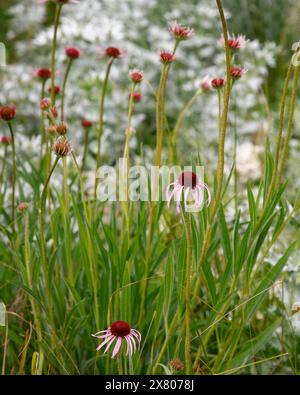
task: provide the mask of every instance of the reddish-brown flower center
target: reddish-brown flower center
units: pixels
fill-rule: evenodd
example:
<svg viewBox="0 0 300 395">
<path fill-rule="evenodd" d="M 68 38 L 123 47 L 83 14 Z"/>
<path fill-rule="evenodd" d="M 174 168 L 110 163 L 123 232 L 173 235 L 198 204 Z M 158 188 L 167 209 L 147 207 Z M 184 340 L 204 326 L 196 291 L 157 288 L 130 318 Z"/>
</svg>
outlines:
<svg viewBox="0 0 300 395">
<path fill-rule="evenodd" d="M 130 329 L 131 331 L 130 325 L 123 321 L 117 321 L 113 323 L 112 323 L 110 327 L 111 333 L 116 336 L 123 337 L 130 334 Z"/>
<path fill-rule="evenodd" d="M 188 187 L 193 189 L 196 187 L 198 180 L 197 175 L 193 172 L 184 172 L 179 176 L 178 181 L 180 185 L 186 188 L 188 188 Z"/>
<path fill-rule="evenodd" d="M 115 47 L 109 47 L 107 48 L 106 49 L 106 54 L 107 56 L 117 58 L 121 56 L 121 52 L 119 48 Z"/>
</svg>

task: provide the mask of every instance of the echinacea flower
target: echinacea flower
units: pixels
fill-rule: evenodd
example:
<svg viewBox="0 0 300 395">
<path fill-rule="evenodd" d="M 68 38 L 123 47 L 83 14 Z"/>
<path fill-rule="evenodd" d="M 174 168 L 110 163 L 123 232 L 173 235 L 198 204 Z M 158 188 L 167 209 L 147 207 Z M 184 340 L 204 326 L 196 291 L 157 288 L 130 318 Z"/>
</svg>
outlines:
<svg viewBox="0 0 300 395">
<path fill-rule="evenodd" d="M 55 85 L 54 88 L 54 94 L 57 95 L 61 92 L 61 87 L 59 85 Z M 52 87 L 49 87 L 48 92 L 51 93 L 52 91 Z"/>
<path fill-rule="evenodd" d="M 229 48 L 233 50 L 238 50 L 243 49 L 246 45 L 247 41 L 248 41 L 244 35 L 240 35 L 236 36 L 233 34 L 232 35 L 228 37 L 228 40 Z M 224 40 L 223 38 L 223 42 L 224 44 Z"/>
<path fill-rule="evenodd" d="M 0 118 L 1 118 L 6 121 L 10 121 L 15 118 L 16 114 L 16 107 L 12 105 L 5 105 L 7 106 L 2 106 L 0 109 Z"/>
<path fill-rule="evenodd" d="M 18 211 L 21 212 L 25 212 L 28 208 L 28 204 L 25 202 L 23 202 L 19 204 L 18 207 Z"/>
<path fill-rule="evenodd" d="M 127 344 L 127 349 L 126 356 L 131 355 L 137 350 L 136 343 L 137 339 L 139 346 L 141 341 L 141 335 L 139 331 L 130 327 L 129 324 L 123 321 L 117 321 L 112 323 L 107 330 L 103 330 L 92 335 L 93 336 L 103 340 L 97 348 L 96 350 L 99 351 L 102 347 L 106 346 L 104 353 L 106 353 L 116 339 L 116 343 L 113 350 L 112 354 L 112 358 L 114 358 L 120 350 L 123 342 L 125 340 Z"/>
<path fill-rule="evenodd" d="M 168 64 L 172 63 L 175 59 L 175 55 L 172 52 L 164 50 L 160 50 L 159 57 L 160 55 L 160 61 L 164 64 Z"/>
<path fill-rule="evenodd" d="M 132 70 L 129 75 L 130 75 L 130 78 L 132 82 L 138 84 L 136 83 L 140 83 L 143 79 L 144 75 L 142 71 L 138 70 L 134 69 L 136 70 Z"/>
<path fill-rule="evenodd" d="M 81 52 L 78 48 L 74 47 L 69 47 L 65 48 L 65 54 L 66 54 L 68 58 L 72 59 L 76 59 L 80 57 L 81 56 Z"/>
<path fill-rule="evenodd" d="M 4 144 L 5 145 L 9 145 L 13 142 L 12 141 L 11 137 L 3 136 L 1 136 L 0 139 L 0 143 Z"/>
<path fill-rule="evenodd" d="M 200 87 L 203 89 L 201 90 L 207 91 L 211 90 L 212 86 L 212 78 L 207 75 L 203 78 L 202 79 L 200 83 Z"/>
<path fill-rule="evenodd" d="M 80 3 L 80 0 L 37 0 L 37 3 L 41 4 L 49 2 L 55 2 L 59 4 L 67 4 L 69 3 L 76 4 Z"/>
<path fill-rule="evenodd" d="M 88 120 L 83 120 L 82 122 L 82 126 L 85 128 L 91 128 L 93 126 L 93 122 Z"/>
<path fill-rule="evenodd" d="M 197 211 L 203 207 L 203 205 L 209 206 L 211 199 L 211 195 L 208 186 L 200 181 L 197 176 L 194 172 L 187 171 L 182 173 L 177 180 L 169 185 L 166 192 L 166 198 L 168 207 L 169 207 L 173 196 L 176 203 L 176 209 L 179 214 L 182 202 L 186 211 Z M 204 194 L 206 190 L 208 196 L 206 200 Z M 192 204 L 189 204 L 190 198 L 192 198 Z M 171 191 L 172 186 L 173 190 Z"/>
<path fill-rule="evenodd" d="M 135 92 L 131 93 L 131 91 L 128 96 L 129 100 L 132 96 L 133 97 L 133 101 L 136 102 L 140 102 L 142 99 L 142 94 L 139 92 Z"/>
<path fill-rule="evenodd" d="M 46 80 L 50 78 L 51 78 L 51 73 L 52 75 L 51 69 L 47 68 L 36 68 L 34 71 L 34 76 L 41 78 L 42 80 Z"/>
<path fill-rule="evenodd" d="M 104 51 L 106 56 L 112 58 L 119 58 L 123 56 L 124 56 L 124 52 L 120 49 L 116 47 L 110 46 L 111 47 L 107 47 Z"/>
<path fill-rule="evenodd" d="M 247 71 L 247 70 L 239 66 L 234 66 L 232 67 L 231 68 L 230 73 L 231 77 L 235 80 L 241 78 Z"/>
<path fill-rule="evenodd" d="M 65 157 L 69 155 L 71 152 L 71 146 L 70 144 L 65 138 L 61 137 L 59 138 L 58 138 L 53 147 L 54 152 L 57 156 L 61 157 Z"/>
<path fill-rule="evenodd" d="M 50 108 L 51 104 L 51 103 L 50 99 L 46 98 L 45 98 L 40 101 L 40 105 L 39 105 L 41 110 L 48 110 Z"/>
<path fill-rule="evenodd" d="M 170 31 L 174 38 L 179 41 L 188 39 L 189 38 L 194 35 L 194 31 L 188 27 L 185 27 L 181 25 L 176 21 L 175 21 L 171 23 L 170 27 Z"/>
<path fill-rule="evenodd" d="M 225 85 L 225 79 L 223 78 L 216 78 L 212 79 L 211 83 L 212 87 L 216 89 L 220 89 L 224 87 Z"/>
</svg>

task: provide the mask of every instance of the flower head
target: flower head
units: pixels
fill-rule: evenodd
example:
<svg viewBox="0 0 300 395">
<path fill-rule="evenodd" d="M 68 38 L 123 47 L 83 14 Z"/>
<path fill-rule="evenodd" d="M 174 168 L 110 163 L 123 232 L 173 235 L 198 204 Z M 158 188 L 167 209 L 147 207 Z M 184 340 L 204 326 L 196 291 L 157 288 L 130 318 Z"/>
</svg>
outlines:
<svg viewBox="0 0 300 395">
<path fill-rule="evenodd" d="M 50 108 L 51 104 L 51 103 L 50 99 L 46 98 L 45 98 L 41 100 L 40 103 L 40 109 L 43 110 L 48 110 Z"/>
<path fill-rule="evenodd" d="M 54 94 L 57 95 L 61 92 L 61 87 L 59 85 L 55 85 L 54 88 Z M 52 87 L 49 87 L 48 92 L 51 93 L 52 91 Z"/>
<path fill-rule="evenodd" d="M 164 64 L 169 64 L 173 62 L 176 59 L 174 54 L 172 52 L 164 50 L 160 50 L 159 57 L 160 55 L 160 61 Z"/>
<path fill-rule="evenodd" d="M 171 23 L 170 27 L 170 31 L 176 40 L 185 40 L 189 38 L 194 35 L 194 31 L 188 27 L 185 27 L 181 25 L 176 21 L 175 21 Z"/>
<path fill-rule="evenodd" d="M 16 114 L 16 107 L 12 105 L 5 105 L 7 106 L 2 106 L 0 109 L 0 116 L 3 120 L 8 121 L 10 121 L 15 118 Z"/>
<path fill-rule="evenodd" d="M 175 359 L 170 361 L 170 364 L 172 368 L 176 371 L 180 371 L 184 369 L 184 365 L 183 363 L 179 358 L 175 358 Z"/>
<path fill-rule="evenodd" d="M 106 346 L 104 353 L 106 353 L 116 339 L 116 343 L 112 353 L 112 358 L 114 358 L 121 349 L 122 341 L 126 340 L 127 346 L 127 350 L 126 355 L 131 355 L 137 350 L 136 343 L 137 339 L 139 346 L 141 341 L 141 334 L 136 330 L 130 327 L 129 324 L 123 321 L 116 321 L 110 325 L 110 326 L 107 330 L 103 330 L 98 333 L 91 335 L 99 339 L 103 339 L 99 346 L 98 346 L 96 350 L 99 351 L 105 344 Z"/>
<path fill-rule="evenodd" d="M 59 138 L 58 138 L 53 147 L 54 152 L 57 156 L 61 157 L 65 157 L 69 155 L 71 152 L 71 146 L 70 144 L 65 138 L 61 137 Z"/>
<path fill-rule="evenodd" d="M 18 211 L 21 212 L 25 212 L 28 208 L 28 204 L 25 202 L 23 202 L 19 204 L 18 207 Z"/>
<path fill-rule="evenodd" d="M 166 197 L 168 208 L 173 197 L 176 203 L 176 209 L 179 214 L 182 202 L 186 211 L 197 211 L 205 205 L 209 206 L 211 199 L 211 195 L 209 189 L 206 184 L 202 183 L 194 172 L 187 171 L 182 173 L 176 181 L 168 186 L 166 193 Z M 208 196 L 207 200 L 205 200 L 204 192 L 206 191 Z M 188 204 L 188 203 L 192 197 L 192 205 Z M 173 190 L 171 191 L 172 186 Z"/>
<path fill-rule="evenodd" d="M 231 68 L 230 73 L 231 77 L 235 80 L 241 78 L 247 71 L 247 70 L 239 66 L 234 66 L 232 67 Z"/>
<path fill-rule="evenodd" d="M 0 142 L 5 145 L 9 145 L 13 142 L 12 141 L 11 137 L 3 136 L 0 137 Z"/>
<path fill-rule="evenodd" d="M 220 89 L 224 87 L 225 85 L 225 79 L 223 78 L 214 78 L 211 82 L 212 87 L 216 89 Z"/>
<path fill-rule="evenodd" d="M 203 78 L 202 79 L 200 83 L 200 87 L 203 89 L 201 90 L 207 91 L 211 90 L 212 86 L 212 78 L 207 75 Z"/>
<path fill-rule="evenodd" d="M 107 47 L 104 52 L 107 57 L 114 58 L 119 58 L 123 56 L 124 56 L 124 52 L 120 49 L 116 47 L 110 46 L 111 47 Z"/>
<path fill-rule="evenodd" d="M 57 131 L 56 130 L 56 125 L 52 124 L 48 126 L 47 129 L 47 133 L 49 133 L 51 135 L 55 135 Z"/>
<path fill-rule="evenodd" d="M 141 101 L 143 96 L 142 95 L 140 92 L 135 92 L 131 93 L 131 91 L 128 96 L 129 100 L 132 96 L 133 97 L 133 101 L 135 102 L 139 102 Z"/>
<path fill-rule="evenodd" d="M 228 37 L 228 41 L 229 47 L 231 50 L 239 50 L 245 47 L 247 42 L 248 41 L 244 35 L 240 35 L 236 36 L 233 34 L 232 35 Z M 224 44 L 224 40 L 223 38 L 223 42 Z"/>
<path fill-rule="evenodd" d="M 36 70 L 35 68 L 34 75 L 37 77 L 41 78 L 42 80 L 46 80 L 50 78 L 51 78 L 51 69 L 47 68 L 37 68 Z"/>
<path fill-rule="evenodd" d="M 82 126 L 85 128 L 91 128 L 93 126 L 93 122 L 85 119 L 85 120 L 82 121 Z"/>
<path fill-rule="evenodd" d="M 67 47 L 66 49 L 65 47 L 65 52 L 68 58 L 72 59 L 76 59 L 80 57 L 81 56 L 81 52 L 78 48 L 74 47 Z"/>
<path fill-rule="evenodd" d="M 139 83 L 143 80 L 144 74 L 142 71 L 138 70 L 132 70 L 129 75 L 130 75 L 130 78 L 133 83 Z"/>
</svg>

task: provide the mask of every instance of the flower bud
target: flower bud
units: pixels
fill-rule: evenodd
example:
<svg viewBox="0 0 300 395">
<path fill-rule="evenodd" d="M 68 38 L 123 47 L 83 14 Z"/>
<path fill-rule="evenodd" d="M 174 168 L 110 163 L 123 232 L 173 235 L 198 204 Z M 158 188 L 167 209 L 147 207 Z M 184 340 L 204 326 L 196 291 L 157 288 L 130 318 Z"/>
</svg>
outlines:
<svg viewBox="0 0 300 395">
<path fill-rule="evenodd" d="M 40 109 L 45 111 L 49 109 L 51 105 L 51 101 L 47 98 L 45 98 L 41 100 L 40 103 Z"/>
<path fill-rule="evenodd" d="M 3 120 L 8 121 L 10 121 L 15 118 L 16 114 L 16 107 L 12 105 L 8 105 L 0 108 L 0 116 Z"/>
<path fill-rule="evenodd" d="M 68 132 L 68 125 L 64 122 L 62 122 L 56 125 L 56 131 L 59 135 L 63 136 L 64 135 Z"/>
</svg>

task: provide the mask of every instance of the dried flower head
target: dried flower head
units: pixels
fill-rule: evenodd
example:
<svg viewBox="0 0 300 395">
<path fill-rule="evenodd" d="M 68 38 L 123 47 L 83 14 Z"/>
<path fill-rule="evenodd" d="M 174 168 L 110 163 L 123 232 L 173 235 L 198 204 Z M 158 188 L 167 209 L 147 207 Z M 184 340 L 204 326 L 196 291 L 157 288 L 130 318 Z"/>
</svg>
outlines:
<svg viewBox="0 0 300 395">
<path fill-rule="evenodd" d="M 65 157 L 69 155 L 71 152 L 71 146 L 69 142 L 63 137 L 59 137 L 55 143 L 53 147 L 54 152 L 57 156 L 61 157 Z"/>
<path fill-rule="evenodd" d="M 11 137 L 3 136 L 1 136 L 0 141 L 0 142 L 5 145 L 9 145 L 13 142 L 12 141 Z"/>
<path fill-rule="evenodd" d="M 76 59 L 80 57 L 81 56 L 81 52 L 78 48 L 74 47 L 67 47 L 66 49 L 65 47 L 65 52 L 68 58 L 72 59 Z"/>
<path fill-rule="evenodd" d="M 51 69 L 47 68 L 37 68 L 36 70 L 35 68 L 34 74 L 35 76 L 40 78 L 44 80 L 51 78 Z"/>
<path fill-rule="evenodd" d="M 132 96 L 133 97 L 133 101 L 135 102 L 139 102 L 141 101 L 143 96 L 142 95 L 140 92 L 130 92 L 128 95 L 129 100 Z"/>
<path fill-rule="evenodd" d="M 187 171 L 182 173 L 177 180 L 169 185 L 166 192 L 166 197 L 168 208 L 173 197 L 176 203 L 176 207 L 178 214 L 180 211 L 181 205 L 183 202 L 183 206 L 186 211 L 197 211 L 203 207 L 204 205 L 209 206 L 211 199 L 211 195 L 208 186 L 200 181 L 197 176 L 194 172 Z M 204 194 L 205 190 L 208 196 L 206 200 Z M 190 197 L 192 200 L 192 204 L 189 204 Z M 173 187 L 172 191 L 169 190 Z"/>
<path fill-rule="evenodd" d="M 48 110 L 50 108 L 51 104 L 51 103 L 50 99 L 46 98 L 45 98 L 41 100 L 40 103 L 40 109 L 46 111 L 44 110 Z"/>
<path fill-rule="evenodd" d="M 247 72 L 247 70 L 239 66 L 233 66 L 232 68 L 231 66 L 230 74 L 231 76 L 234 80 L 239 79 Z"/>
<path fill-rule="evenodd" d="M 19 204 L 18 207 L 18 211 L 23 213 L 24 212 L 28 209 L 28 204 L 25 202 L 23 202 Z"/>
<path fill-rule="evenodd" d="M 172 63 L 175 59 L 175 54 L 174 56 L 173 52 L 164 50 L 160 50 L 159 57 L 160 55 L 160 61 L 164 64 L 168 64 Z"/>
<path fill-rule="evenodd" d="M 15 118 L 16 114 L 16 107 L 13 105 L 5 105 L 7 106 L 2 106 L 0 109 L 0 116 L 3 120 L 8 121 L 10 121 Z"/>
<path fill-rule="evenodd" d="M 139 83 L 143 80 L 144 74 L 142 71 L 138 70 L 132 70 L 130 73 L 130 78 L 133 83 Z"/>
<path fill-rule="evenodd" d="M 61 122 L 56 125 L 56 131 L 59 135 L 63 136 L 63 135 L 67 134 L 68 130 L 68 126 L 65 122 Z"/>
<path fill-rule="evenodd" d="M 93 126 L 93 122 L 85 119 L 85 120 L 82 121 L 82 126 L 85 128 L 91 128 Z"/>
<path fill-rule="evenodd" d="M 225 79 L 223 78 L 216 78 L 212 79 L 211 83 L 212 87 L 216 89 L 220 89 L 224 87 L 225 85 Z"/>
<path fill-rule="evenodd" d="M 173 35 L 175 39 L 181 41 L 181 40 L 185 40 L 189 38 L 194 35 L 194 30 L 189 28 L 190 27 L 185 27 L 181 25 L 176 21 L 175 21 L 171 23 L 170 27 L 170 31 L 172 35 Z"/>
<path fill-rule="evenodd" d="M 48 126 L 46 131 L 51 135 L 55 135 L 56 133 L 56 125 L 52 124 Z"/>
<path fill-rule="evenodd" d="M 103 330 L 98 333 L 91 335 L 99 339 L 103 339 L 102 343 L 98 346 L 96 350 L 99 351 L 105 344 L 106 346 L 104 353 L 106 353 L 116 339 L 116 343 L 112 353 L 112 359 L 116 356 L 120 350 L 123 342 L 125 340 L 127 344 L 127 350 L 126 355 L 131 355 L 137 350 L 136 343 L 137 339 L 139 346 L 141 341 L 141 334 L 136 330 L 131 328 L 127 322 L 121 321 L 116 321 L 110 325 L 110 326 L 107 330 Z"/>
</svg>

